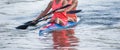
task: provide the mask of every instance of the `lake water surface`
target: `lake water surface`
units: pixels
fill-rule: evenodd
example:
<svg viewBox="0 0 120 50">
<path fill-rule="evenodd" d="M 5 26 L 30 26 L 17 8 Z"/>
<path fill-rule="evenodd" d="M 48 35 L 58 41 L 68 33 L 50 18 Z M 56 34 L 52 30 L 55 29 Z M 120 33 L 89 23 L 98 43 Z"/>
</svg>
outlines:
<svg viewBox="0 0 120 50">
<path fill-rule="evenodd" d="M 79 0 L 79 3 L 77 9 L 81 9 L 83 11 L 77 14 L 80 18 L 81 16 L 81 22 L 75 29 L 75 35 L 71 38 L 73 38 L 74 43 L 70 43 L 72 44 L 76 44 L 74 46 L 64 47 L 57 49 L 56 50 L 120 50 L 120 15 L 120 0 Z M 32 0 L 18 1 L 13 0 L 8 2 L 7 0 L 0 0 L 0 50 L 55 50 L 54 48 L 55 48 L 53 44 L 55 43 L 51 35 L 46 36 L 48 37 L 39 38 L 38 34 L 37 34 L 39 29 L 37 30 L 29 31 L 31 30 L 16 30 L 15 27 L 20 25 L 27 21 L 31 20 L 44 10 L 47 5 L 49 1 L 47 0 L 42 0 L 36 1 Z M 39 25 L 42 25 L 40 24 L 45 22 L 40 22 Z"/>
</svg>

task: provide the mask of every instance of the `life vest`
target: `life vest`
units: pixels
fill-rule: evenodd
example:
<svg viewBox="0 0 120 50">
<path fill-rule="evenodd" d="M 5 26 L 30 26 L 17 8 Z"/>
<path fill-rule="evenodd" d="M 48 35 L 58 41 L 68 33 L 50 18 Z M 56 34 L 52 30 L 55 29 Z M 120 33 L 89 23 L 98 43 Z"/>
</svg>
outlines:
<svg viewBox="0 0 120 50">
<path fill-rule="evenodd" d="M 52 17 L 51 19 L 54 20 L 57 18 L 59 18 L 61 21 L 62 19 L 63 25 L 67 25 L 68 18 L 67 18 L 65 10 L 64 12 L 55 12 Z M 58 3 L 56 3 L 56 0 L 53 0 L 52 9 L 53 10 L 58 9 L 56 8 L 62 7 L 63 0 L 59 0 L 61 1 Z"/>
</svg>

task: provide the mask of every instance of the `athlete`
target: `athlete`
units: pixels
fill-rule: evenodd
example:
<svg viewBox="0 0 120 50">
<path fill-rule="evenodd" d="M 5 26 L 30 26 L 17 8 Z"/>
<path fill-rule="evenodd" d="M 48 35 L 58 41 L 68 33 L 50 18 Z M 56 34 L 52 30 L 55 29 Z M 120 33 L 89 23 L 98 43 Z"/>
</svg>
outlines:
<svg viewBox="0 0 120 50">
<path fill-rule="evenodd" d="M 44 18 L 42 17 L 48 13 L 50 9 L 54 10 L 60 7 L 67 5 L 67 1 L 65 0 L 51 0 L 47 7 L 38 17 L 33 20 L 33 23 L 37 23 L 35 22 L 37 21 L 42 18 Z M 61 9 L 59 10 L 54 13 L 53 14 L 53 15 L 50 21 L 48 22 L 60 24 L 64 26 L 65 25 L 67 24 L 67 19 L 68 19 L 66 15 L 65 9 Z"/>
<path fill-rule="evenodd" d="M 68 17 L 67 18 L 66 13 L 65 9 L 59 9 L 61 10 L 56 10 L 58 11 L 54 12 L 52 17 L 49 22 L 51 24 L 47 24 L 49 25 L 42 27 L 44 28 L 40 28 L 41 31 L 43 29 L 49 27 L 57 23 L 58 24 L 62 25 L 63 26 L 67 25 L 68 19 L 67 21 Z M 54 10 L 63 6 L 67 5 L 67 3 L 68 5 L 67 0 L 51 0 L 47 7 L 38 17 L 34 19 L 32 23 L 36 23 L 39 19 L 44 18 L 42 17 L 48 13 L 50 9 Z"/>
<path fill-rule="evenodd" d="M 70 4 L 72 5 L 69 7 L 68 8 L 66 11 L 76 10 L 77 4 L 78 4 L 78 0 L 67 0 L 69 5 Z M 68 21 L 77 21 L 77 15 L 75 14 L 67 14 L 68 18 Z"/>
<path fill-rule="evenodd" d="M 78 0 L 67 0 L 69 5 L 70 4 L 72 5 L 66 9 L 68 10 L 65 11 L 77 10 L 76 9 L 78 3 Z M 68 17 L 68 21 L 76 22 L 77 20 L 77 15 L 75 14 L 67 14 Z M 74 30 L 72 29 L 68 29 L 70 30 L 67 30 L 68 35 L 70 35 L 74 34 Z"/>
<path fill-rule="evenodd" d="M 76 41 L 77 40 L 77 38 L 74 38 L 74 35 L 73 34 L 74 34 L 74 30 L 73 29 L 65 30 L 64 29 L 59 31 L 55 31 L 53 32 L 53 41 L 54 41 L 54 46 L 56 48 L 58 47 L 59 48 L 59 47 L 61 48 L 61 47 L 69 47 L 73 44 L 70 43 L 70 41 L 74 43 L 74 42 L 78 42 L 78 41 Z M 71 4 L 71 6 L 66 9 L 66 11 L 76 10 L 77 4 L 78 4 L 78 0 L 67 0 L 68 4 Z M 68 21 L 76 22 L 77 21 L 77 15 L 76 14 L 67 14 L 67 17 L 68 17 Z M 74 39 L 74 40 L 73 40 Z M 75 46 L 75 45 L 74 45 Z M 65 49 L 65 48 L 64 48 Z M 67 48 L 66 49 L 67 49 Z"/>
</svg>

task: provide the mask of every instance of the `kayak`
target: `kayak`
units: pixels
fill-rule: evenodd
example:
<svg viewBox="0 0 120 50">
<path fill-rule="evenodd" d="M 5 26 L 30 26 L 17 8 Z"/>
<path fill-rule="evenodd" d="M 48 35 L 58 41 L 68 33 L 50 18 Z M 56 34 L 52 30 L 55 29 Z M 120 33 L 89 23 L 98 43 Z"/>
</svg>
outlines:
<svg viewBox="0 0 120 50">
<path fill-rule="evenodd" d="M 69 29 L 74 27 L 78 24 L 80 23 L 80 18 L 77 18 L 77 22 L 67 22 L 69 23 L 65 26 L 59 25 L 61 24 L 52 23 L 48 23 L 44 26 L 41 28 L 40 28 L 39 32 L 39 36 L 44 36 L 44 34 L 47 34 L 52 32 L 53 31 L 57 30 L 58 31 L 64 29 Z"/>
</svg>

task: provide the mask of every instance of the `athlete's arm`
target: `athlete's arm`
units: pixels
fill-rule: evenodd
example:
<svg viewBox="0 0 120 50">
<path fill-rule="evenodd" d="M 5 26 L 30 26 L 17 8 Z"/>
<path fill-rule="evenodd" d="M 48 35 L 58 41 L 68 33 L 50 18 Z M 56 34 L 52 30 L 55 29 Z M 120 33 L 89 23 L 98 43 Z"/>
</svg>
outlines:
<svg viewBox="0 0 120 50">
<path fill-rule="evenodd" d="M 34 22 L 38 20 L 48 13 L 52 6 L 52 2 L 51 0 L 47 7 L 38 17 L 33 20 Z"/>
<path fill-rule="evenodd" d="M 72 3 L 70 7 L 66 10 L 67 12 L 72 10 L 72 9 L 77 7 L 78 3 L 78 0 L 72 0 Z"/>
<path fill-rule="evenodd" d="M 67 0 L 63 0 L 62 6 L 64 6 L 68 4 Z M 58 10 L 55 12 L 64 12 L 66 8 Z"/>
</svg>

